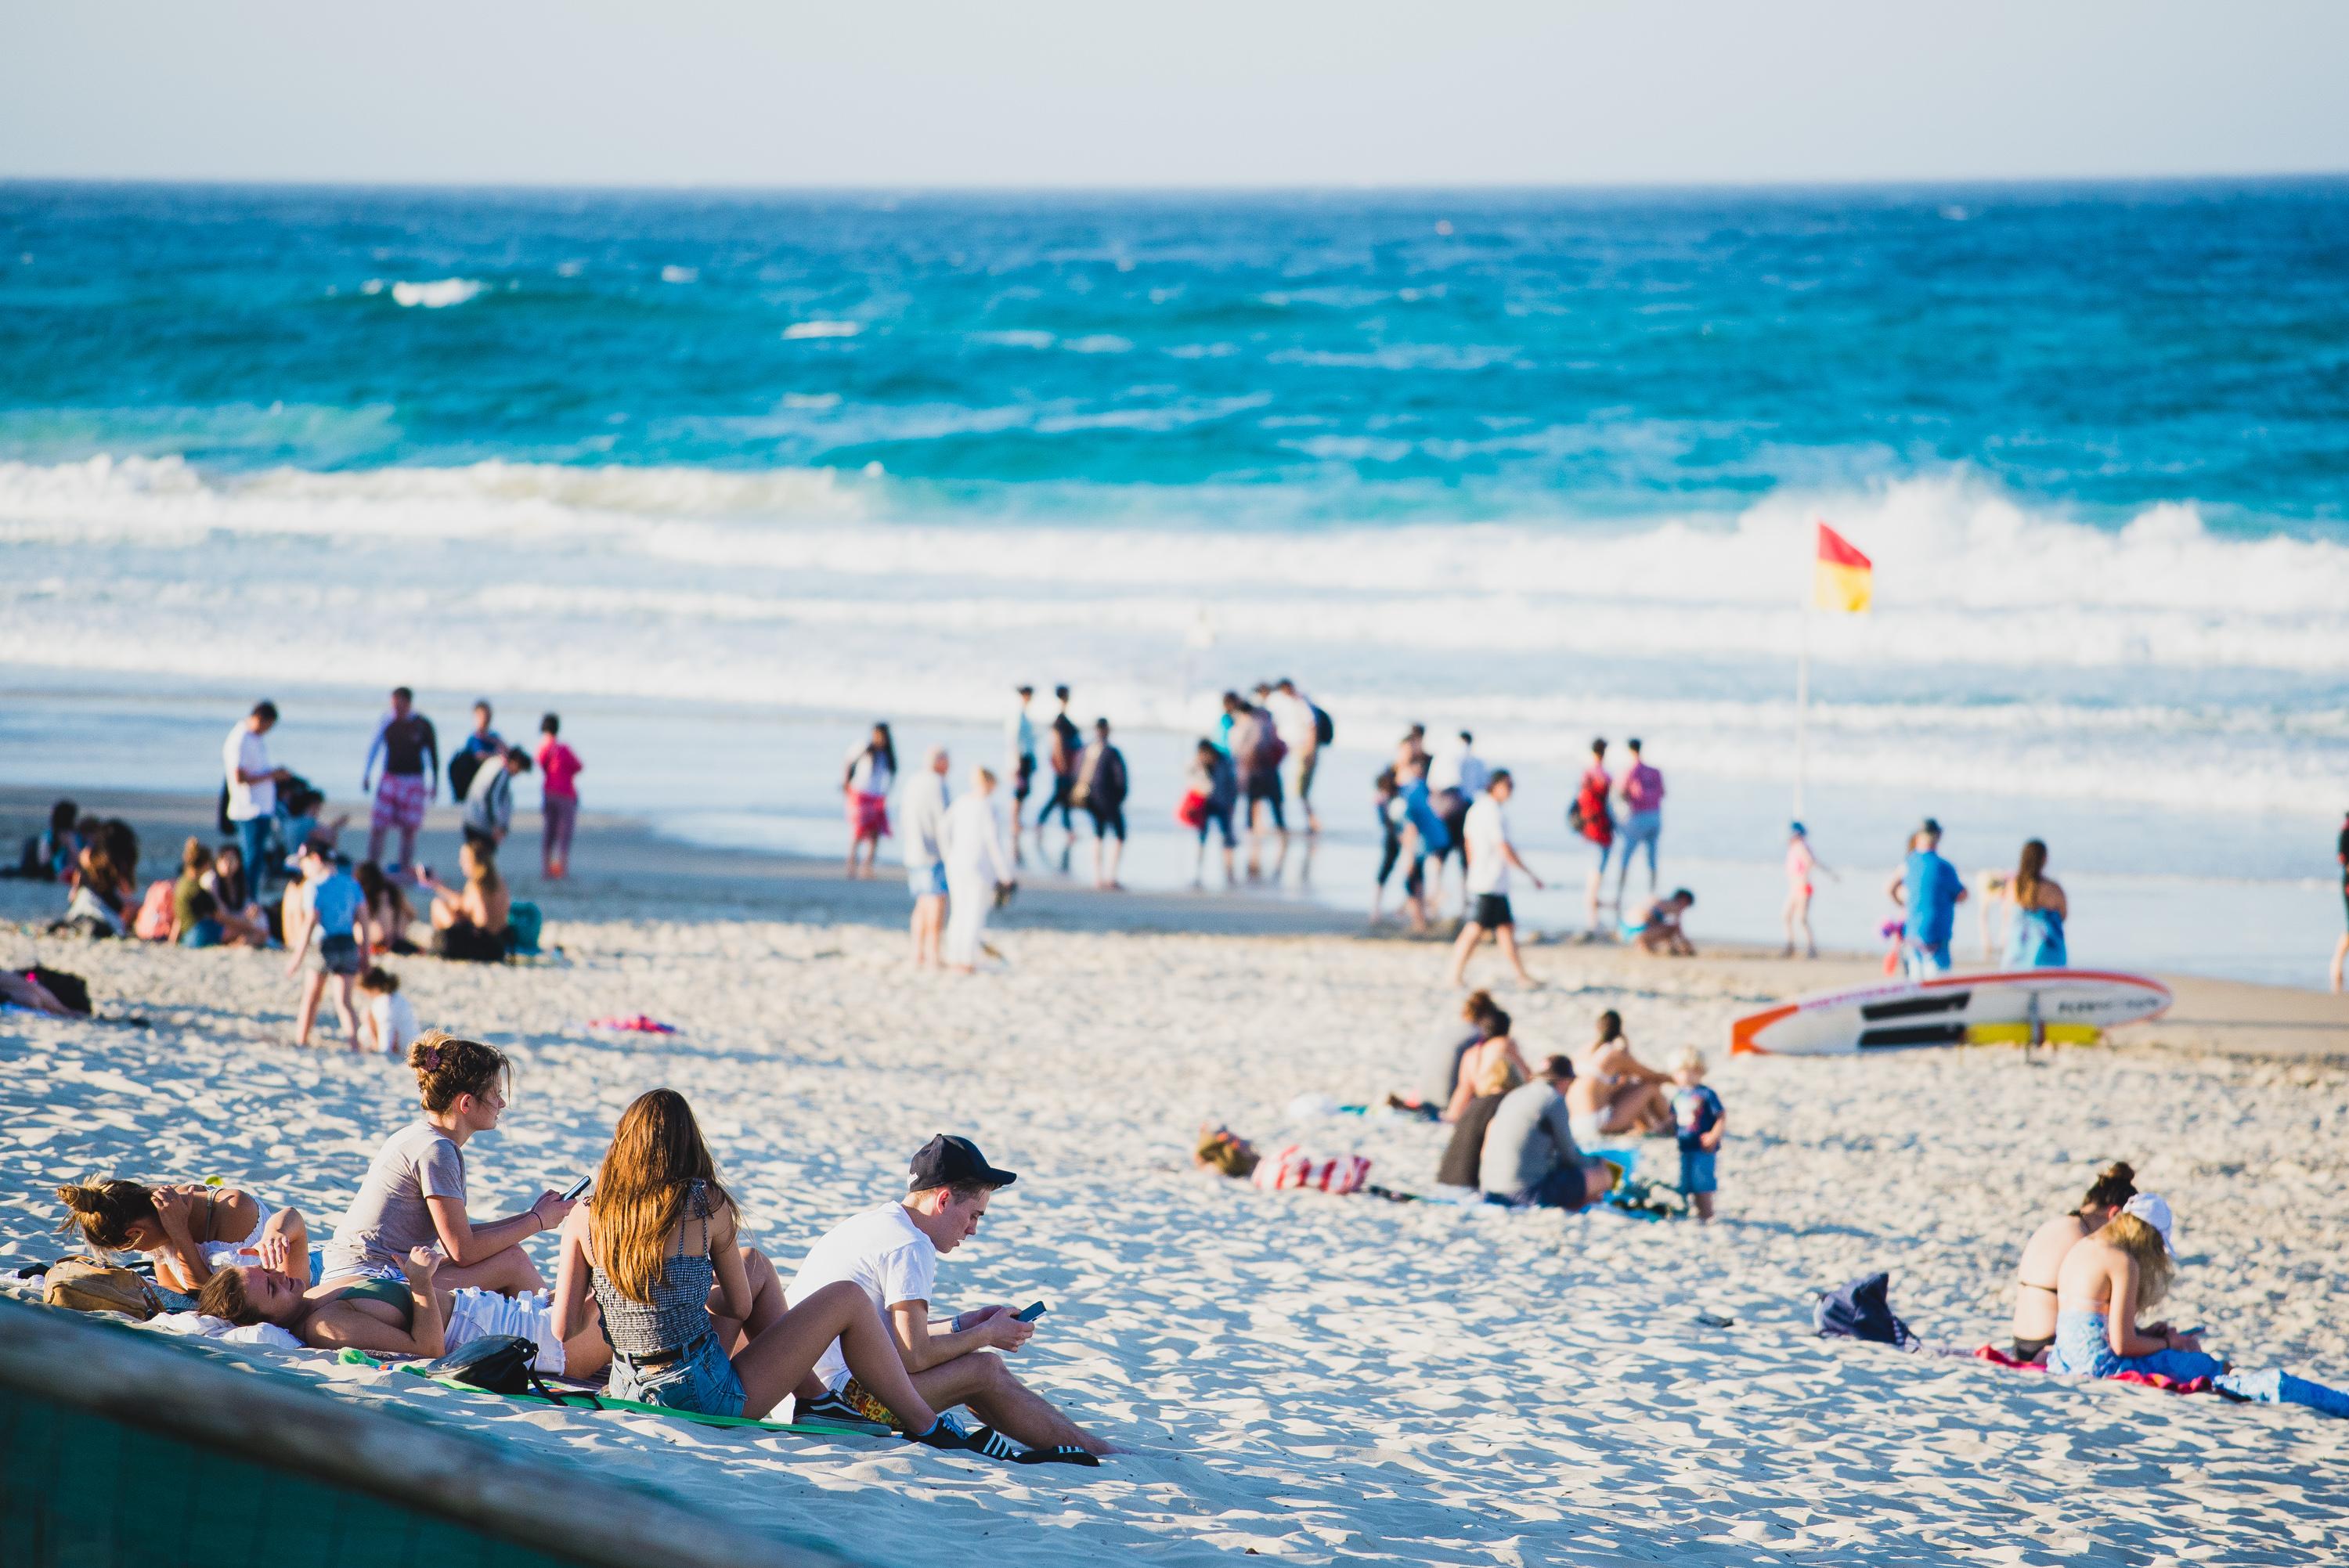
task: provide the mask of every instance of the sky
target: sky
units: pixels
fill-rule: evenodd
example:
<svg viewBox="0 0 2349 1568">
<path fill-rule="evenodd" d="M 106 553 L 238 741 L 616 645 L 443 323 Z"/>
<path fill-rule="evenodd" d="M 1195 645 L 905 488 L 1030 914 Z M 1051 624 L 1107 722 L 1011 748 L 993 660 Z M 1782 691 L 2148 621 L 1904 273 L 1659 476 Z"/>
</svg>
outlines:
<svg viewBox="0 0 2349 1568">
<path fill-rule="evenodd" d="M 0 60 L 0 176 L 443 183 L 812 187 L 1216 187 L 1745 183 L 2330 172 L 2349 170 L 2349 5 L 2279 0 L 2246 6 L 2145 0 L 1629 0 L 1605 5 L 1532 0 L 413 0 L 367 9 L 274 0 L 80 0 L 14 8 Z"/>
</svg>

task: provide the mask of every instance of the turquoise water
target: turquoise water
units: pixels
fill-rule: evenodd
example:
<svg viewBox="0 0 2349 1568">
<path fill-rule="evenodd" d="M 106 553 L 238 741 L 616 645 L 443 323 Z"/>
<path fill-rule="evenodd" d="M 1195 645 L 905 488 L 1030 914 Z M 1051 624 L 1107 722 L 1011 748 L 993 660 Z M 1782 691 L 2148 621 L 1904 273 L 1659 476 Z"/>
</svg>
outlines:
<svg viewBox="0 0 2349 1568">
<path fill-rule="evenodd" d="M 1981 864 L 2044 832 L 2061 872 L 2187 877 L 2163 953 L 2195 949 L 2219 885 L 2254 887 L 2226 940 L 2285 954 L 2331 944 L 2319 909 L 2349 767 L 2349 181 L 1733 192 L 775 197 L 0 184 L 0 688 L 15 778 L 112 780 L 119 743 L 158 784 L 202 787 L 212 748 L 166 748 L 150 698 L 226 717 L 262 693 L 308 693 L 325 751 L 397 681 L 430 692 L 445 724 L 475 691 L 600 716 L 600 744 L 662 760 L 606 774 L 605 807 L 691 807 L 745 839 L 800 844 L 831 832 L 824 779 L 864 715 L 893 717 L 906 738 L 991 733 L 1014 680 L 1076 683 L 1081 703 L 1174 757 L 1224 686 L 1288 673 L 1337 715 L 1348 759 L 1333 819 L 1359 819 L 1362 772 L 1405 722 L 1476 729 L 1482 752 L 1537 777 L 1547 818 L 1590 734 L 1641 734 L 1673 781 L 1671 843 L 1706 866 L 1744 866 L 1764 925 L 1794 779 L 1794 663 L 1806 638 L 1814 662 L 1808 814 L 1830 862 L 1889 862 L 1900 823 L 1963 808 Z M 1865 617 L 1803 617 L 1811 525 L 1824 517 L 1877 561 L 1877 609 Z M 674 710 L 772 723 L 788 746 L 702 753 L 645 715 Z M 131 726 L 91 744 L 92 711 Z"/>
</svg>

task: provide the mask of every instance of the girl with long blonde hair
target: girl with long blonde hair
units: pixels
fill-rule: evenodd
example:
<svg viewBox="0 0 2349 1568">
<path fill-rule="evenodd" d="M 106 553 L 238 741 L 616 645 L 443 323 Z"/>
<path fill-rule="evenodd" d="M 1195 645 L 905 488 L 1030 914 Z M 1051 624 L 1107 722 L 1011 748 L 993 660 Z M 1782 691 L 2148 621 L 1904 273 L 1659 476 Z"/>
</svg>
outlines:
<svg viewBox="0 0 2349 1568">
<path fill-rule="evenodd" d="M 737 1206 L 721 1181 L 688 1104 L 674 1090 L 660 1088 L 639 1096 L 622 1115 L 588 1199 L 563 1226 L 554 1332 L 566 1339 L 588 1326 L 591 1298 L 614 1352 L 606 1392 L 613 1398 L 711 1415 L 764 1417 L 807 1375 L 835 1339 L 855 1377 L 899 1418 L 909 1439 L 936 1448 L 970 1449 L 973 1439 L 940 1418 L 915 1388 L 892 1334 L 860 1287 L 845 1281 L 828 1285 L 787 1308 L 765 1259 L 740 1243 Z M 751 1259 L 761 1277 L 754 1288 Z"/>
<path fill-rule="evenodd" d="M 2129 1198 L 2119 1213 L 2065 1253 L 2057 1279 L 2057 1320 L 2047 1365 L 2052 1371 L 2105 1378 L 2124 1372 L 2153 1374 L 2181 1379 L 2218 1375 L 2228 1364 L 2200 1350 L 2199 1334 L 2178 1332 L 2165 1321 L 2139 1326 L 2137 1315 L 2164 1299 L 2175 1273 L 2175 1222 L 2168 1203 L 2157 1195 L 2140 1192 Z"/>
</svg>

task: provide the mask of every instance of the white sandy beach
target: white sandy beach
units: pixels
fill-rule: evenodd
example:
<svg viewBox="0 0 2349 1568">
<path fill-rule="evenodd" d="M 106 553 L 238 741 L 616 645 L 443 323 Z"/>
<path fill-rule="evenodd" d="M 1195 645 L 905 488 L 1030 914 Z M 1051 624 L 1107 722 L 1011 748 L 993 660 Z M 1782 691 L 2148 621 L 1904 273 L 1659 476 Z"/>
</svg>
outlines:
<svg viewBox="0 0 2349 1568">
<path fill-rule="evenodd" d="M 2033 1223 L 2072 1204 L 2097 1163 L 2126 1157 L 2181 1213 L 2185 1261 L 2169 1315 L 2237 1361 L 2349 1383 L 2339 1260 L 2349 1248 L 2349 1073 L 2338 1065 L 2120 1047 L 2028 1066 L 2005 1050 L 1806 1061 L 1726 1060 L 1727 1020 L 1767 997 L 1749 966 L 1651 964 L 1552 946 L 1529 959 L 1551 988 L 1503 995 L 1529 1056 L 1580 1046 L 1599 1008 L 1616 1006 L 1650 1060 L 1691 1039 L 1708 1047 L 1733 1123 L 1714 1226 L 1260 1192 L 1187 1168 L 1192 1130 L 1211 1117 L 1266 1142 L 1371 1154 L 1375 1181 L 1426 1191 L 1444 1133 L 1419 1122 L 1337 1117 L 1284 1130 L 1281 1108 L 1307 1090 L 1366 1101 L 1411 1081 L 1427 1033 L 1450 1007 L 1435 948 L 1331 935 L 1081 929 L 1090 899 L 1040 903 L 996 937 L 1012 967 L 972 981 L 912 975 L 880 890 L 593 876 L 540 899 L 568 962 L 525 969 L 398 963 L 420 1016 L 511 1051 L 522 1091 L 502 1129 L 468 1149 L 473 1212 L 502 1212 L 591 1169 L 627 1099 L 664 1083 L 689 1096 L 746 1210 L 746 1230 L 788 1271 L 820 1228 L 899 1191 L 905 1155 L 935 1130 L 964 1131 L 1022 1177 L 941 1272 L 943 1304 L 1051 1303 L 1019 1369 L 1087 1424 L 1136 1450 L 1096 1471 L 1007 1467 L 885 1442 L 737 1436 L 636 1418 L 531 1410 L 325 1363 L 316 1371 L 357 1399 L 418 1401 L 553 1459 L 659 1485 L 718 1524 L 808 1532 L 882 1564 L 986 1553 L 1009 1564 L 1203 1561 L 1247 1551 L 1308 1562 L 1491 1564 L 1642 1562 L 2339 1563 L 2349 1509 L 2349 1421 L 1814 1339 L 1811 1293 L 1878 1266 L 1893 1271 L 1895 1307 L 1929 1340 L 1971 1346 L 2002 1336 L 2013 1253 Z M 221 1176 L 333 1225 L 375 1147 L 415 1106 L 412 1076 L 384 1059 L 285 1047 L 295 991 L 277 956 L 0 935 L 5 954 L 81 972 L 114 1023 L 0 1021 L 0 1250 L 55 1256 L 53 1185 L 94 1169 L 157 1179 Z M 587 1017 L 643 1011 L 679 1026 L 674 1038 L 590 1036 Z M 54 913 L 51 890 L 0 883 L 0 916 L 26 922 Z"/>
</svg>

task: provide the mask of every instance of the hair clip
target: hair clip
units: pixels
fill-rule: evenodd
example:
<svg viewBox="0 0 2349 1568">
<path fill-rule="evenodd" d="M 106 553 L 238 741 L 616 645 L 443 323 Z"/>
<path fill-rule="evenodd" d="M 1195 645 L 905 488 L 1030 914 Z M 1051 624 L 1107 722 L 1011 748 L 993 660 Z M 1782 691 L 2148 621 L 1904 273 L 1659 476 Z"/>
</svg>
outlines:
<svg viewBox="0 0 2349 1568">
<path fill-rule="evenodd" d="M 428 1071 L 436 1071 L 440 1068 L 441 1053 L 437 1047 L 427 1049 L 425 1056 L 425 1066 Z"/>
</svg>

